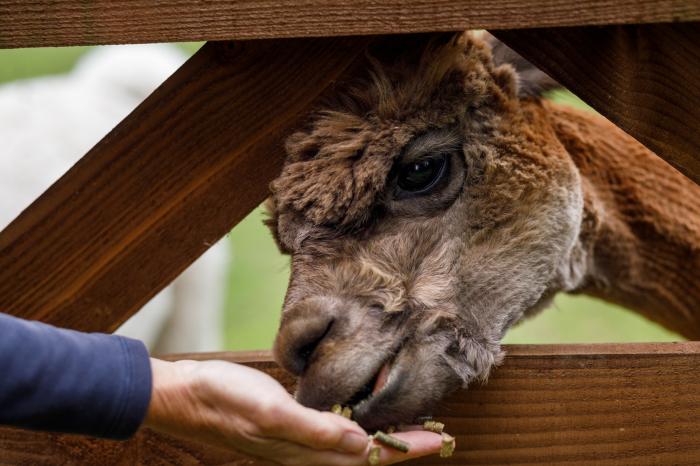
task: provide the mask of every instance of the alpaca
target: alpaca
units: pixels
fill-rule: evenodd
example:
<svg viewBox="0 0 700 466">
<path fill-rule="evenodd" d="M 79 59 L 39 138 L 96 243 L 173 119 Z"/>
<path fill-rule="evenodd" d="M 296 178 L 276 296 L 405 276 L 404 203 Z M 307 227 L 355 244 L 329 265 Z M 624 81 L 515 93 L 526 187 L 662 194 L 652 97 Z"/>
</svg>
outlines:
<svg viewBox="0 0 700 466">
<path fill-rule="evenodd" d="M 171 45 L 97 47 L 81 57 L 73 71 L 66 75 L 36 78 L 7 84 L 0 87 L 0 138 L 3 142 L 3 154 L 0 158 L 0 230 L 4 227 L 66 171 L 103 136 L 185 61 L 186 55 Z M 228 263 L 228 251 L 226 241 L 218 243 L 121 327 L 117 333 L 143 340 L 153 350 L 160 353 L 213 350 L 220 350 L 223 343 L 221 328 L 225 274 Z"/>
<path fill-rule="evenodd" d="M 291 255 L 291 276 L 274 351 L 278 363 L 299 377 L 296 399 L 307 406 L 327 410 L 334 402 L 352 406 L 355 420 L 368 429 L 412 421 L 430 413 L 437 402 L 455 389 L 485 379 L 504 356 L 499 342 L 513 324 L 545 307 L 557 292 L 586 293 L 626 306 L 688 337 L 700 337 L 700 188 L 604 118 L 543 100 L 539 93 L 553 84 L 521 59 L 512 64 L 495 61 L 488 43 L 467 32 L 441 42 L 435 41 L 418 54 L 375 66 L 366 84 L 355 83 L 310 117 L 306 125 L 287 140 L 287 158 L 282 173 L 271 185 L 269 225 L 281 251 Z"/>
</svg>

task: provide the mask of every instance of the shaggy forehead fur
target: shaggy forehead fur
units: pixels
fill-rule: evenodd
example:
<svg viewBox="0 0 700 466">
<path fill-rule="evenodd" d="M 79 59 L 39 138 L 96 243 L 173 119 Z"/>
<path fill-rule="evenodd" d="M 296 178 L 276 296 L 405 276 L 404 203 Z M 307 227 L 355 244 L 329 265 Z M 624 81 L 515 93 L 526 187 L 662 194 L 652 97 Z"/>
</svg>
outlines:
<svg viewBox="0 0 700 466">
<path fill-rule="evenodd" d="M 414 137 L 431 129 L 458 124 L 464 116 L 467 107 L 476 111 L 482 107 L 496 109 L 507 105 L 514 96 L 515 78 L 510 66 L 494 67 L 487 45 L 468 34 L 461 34 L 444 45 L 427 46 L 417 65 L 404 62 L 388 67 L 376 65 L 370 82 L 350 90 L 342 95 L 335 104 L 316 114 L 307 130 L 292 135 L 287 142 L 288 158 L 281 175 L 272 184 L 273 210 L 286 210 L 295 212 L 314 224 L 341 227 L 358 227 L 367 220 L 378 195 L 384 188 L 391 167 L 405 145 Z"/>
</svg>

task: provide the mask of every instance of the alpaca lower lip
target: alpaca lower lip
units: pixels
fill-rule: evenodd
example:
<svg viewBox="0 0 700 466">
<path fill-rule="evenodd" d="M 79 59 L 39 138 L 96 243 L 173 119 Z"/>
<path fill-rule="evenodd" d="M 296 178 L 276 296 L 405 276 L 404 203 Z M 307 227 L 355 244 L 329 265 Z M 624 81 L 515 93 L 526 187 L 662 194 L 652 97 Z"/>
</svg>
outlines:
<svg viewBox="0 0 700 466">
<path fill-rule="evenodd" d="M 385 429 L 389 426 L 394 425 L 394 426 L 406 423 L 415 417 L 415 414 L 410 406 L 403 406 L 401 399 L 402 388 L 406 380 L 407 375 L 401 368 L 393 365 L 388 382 L 384 385 L 380 391 L 367 397 L 362 401 L 353 406 L 353 419 L 358 422 L 361 426 L 369 431 L 380 430 Z"/>
</svg>

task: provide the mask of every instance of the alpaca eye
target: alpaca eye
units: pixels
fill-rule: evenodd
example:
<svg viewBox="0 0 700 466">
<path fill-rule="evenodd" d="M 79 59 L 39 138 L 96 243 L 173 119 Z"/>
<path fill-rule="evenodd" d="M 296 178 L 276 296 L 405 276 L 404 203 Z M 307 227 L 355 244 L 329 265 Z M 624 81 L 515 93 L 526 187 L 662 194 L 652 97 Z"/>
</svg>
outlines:
<svg viewBox="0 0 700 466">
<path fill-rule="evenodd" d="M 400 189 L 411 194 L 425 194 L 434 187 L 442 179 L 446 172 L 447 162 L 447 154 L 440 154 L 439 156 L 413 161 L 398 168 L 397 184 Z"/>
</svg>

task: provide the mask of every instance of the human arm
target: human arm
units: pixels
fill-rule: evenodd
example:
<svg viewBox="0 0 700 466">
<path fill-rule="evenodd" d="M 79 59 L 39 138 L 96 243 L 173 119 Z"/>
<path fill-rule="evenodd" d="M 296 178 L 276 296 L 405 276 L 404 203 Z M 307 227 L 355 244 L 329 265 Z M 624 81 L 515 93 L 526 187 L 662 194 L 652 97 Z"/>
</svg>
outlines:
<svg viewBox="0 0 700 466">
<path fill-rule="evenodd" d="M 87 434 L 92 436 L 121 439 L 130 437 L 141 425 L 150 401 L 151 391 L 151 369 L 147 351 L 143 343 L 123 337 L 103 334 L 89 334 L 56 328 L 42 323 L 23 320 L 0 313 L 0 424 L 42 430 Z"/>
</svg>

